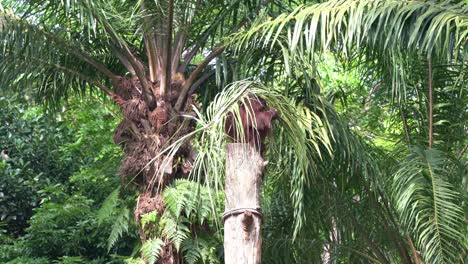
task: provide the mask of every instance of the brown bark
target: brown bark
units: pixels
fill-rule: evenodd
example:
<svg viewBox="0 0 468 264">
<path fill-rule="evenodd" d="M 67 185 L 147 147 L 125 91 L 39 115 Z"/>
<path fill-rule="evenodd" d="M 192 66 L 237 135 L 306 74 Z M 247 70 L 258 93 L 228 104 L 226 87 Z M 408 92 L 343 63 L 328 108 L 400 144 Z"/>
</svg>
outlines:
<svg viewBox="0 0 468 264">
<path fill-rule="evenodd" d="M 406 233 L 406 238 L 411 249 L 413 255 L 414 263 L 417 264 L 424 264 L 424 263 L 421 258 L 419 253 L 416 249 L 412 240 L 408 233 Z"/>
<path fill-rule="evenodd" d="M 225 193 L 226 197 L 225 212 L 223 216 L 224 224 L 224 255 L 226 264 L 235 264 L 242 263 L 257 264 L 261 263 L 261 247 L 262 243 L 261 234 L 261 228 L 262 216 L 260 206 L 260 188 L 262 180 L 262 175 L 266 162 L 262 158 L 260 154 L 255 148 L 248 144 L 240 143 L 232 143 L 227 146 L 226 170 Z"/>
</svg>

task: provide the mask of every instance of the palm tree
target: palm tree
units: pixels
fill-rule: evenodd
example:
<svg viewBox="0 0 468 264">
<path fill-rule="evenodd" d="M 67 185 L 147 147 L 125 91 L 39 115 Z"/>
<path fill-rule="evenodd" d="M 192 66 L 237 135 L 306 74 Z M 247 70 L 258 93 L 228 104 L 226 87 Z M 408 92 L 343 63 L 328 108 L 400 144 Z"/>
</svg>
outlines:
<svg viewBox="0 0 468 264">
<path fill-rule="evenodd" d="M 27 87 L 33 85 L 41 88 L 34 90 L 34 95 L 53 106 L 73 93 L 91 93 L 97 88 L 122 107 L 123 120 L 115 130 L 114 142 L 122 146 L 126 156 L 122 162 L 120 173 L 123 180 L 135 184 L 140 193 L 134 215 L 138 224 L 142 215 L 157 210 L 161 216 L 165 207 L 160 191 L 175 178 L 188 177 L 195 154 L 190 142 L 169 155 L 162 154 L 161 150 L 194 130 L 194 122 L 184 116 L 195 116 L 192 107 L 196 105 L 193 93 L 214 76 L 215 71 L 210 63 L 226 49 L 218 36 L 218 32 L 232 33 L 245 26 L 269 1 L 163 1 L 159 2 L 147 1 L 124 2 L 118 1 L 85 1 L 54 1 L 42 2 L 20 1 L 6 1 L 2 7 L 2 87 Z M 161 262 L 177 261 L 171 242 L 165 238 Z M 150 238 L 147 231 L 139 226 L 140 236 L 143 243 Z"/>
<path fill-rule="evenodd" d="M 317 70 L 317 55 L 326 50 L 349 60 L 358 61 L 372 69 L 395 102 L 403 117 L 409 118 L 403 99 L 407 98 L 407 86 L 411 59 L 424 57 L 435 65 L 453 65 L 463 60 L 467 34 L 467 7 L 462 2 L 410 1 L 366 1 L 337 0 L 301 6 L 293 1 L 138 1 L 134 2 L 77 0 L 40 2 L 20 1 L 6 1 L 2 9 L 1 54 L 2 87 L 15 87 L 24 94 L 26 87 L 35 86 L 34 95 L 54 107 L 73 93 L 84 94 L 98 89 L 122 107 L 123 120 L 116 130 L 114 141 L 122 146 L 126 156 L 122 162 L 121 173 L 123 180 L 134 184 L 140 193 L 134 215 L 143 245 L 151 243 L 161 263 L 181 261 L 169 236 L 154 240 L 155 233 L 141 227 L 142 218 L 154 211 L 163 216 L 165 209 L 162 191 L 173 179 L 191 176 L 218 184 L 223 175 L 225 138 L 224 126 L 230 114 L 239 120 L 240 107 L 247 104 L 252 95 L 259 96 L 280 113 L 273 147 L 266 152 L 267 157 L 280 157 L 271 166 L 271 171 L 289 169 L 270 180 L 278 187 L 268 191 L 287 200 L 283 205 L 274 207 L 271 215 L 279 215 L 280 220 L 293 221 L 284 246 L 295 245 L 295 251 L 309 247 L 315 252 L 325 252 L 357 262 L 357 257 L 380 263 L 390 263 L 398 260 L 404 263 L 417 262 L 421 256 L 425 262 L 441 263 L 458 258 L 460 229 L 455 228 L 463 217 L 453 198 L 457 194 L 436 176 L 424 184 L 432 185 L 436 191 L 421 196 L 419 189 L 408 193 L 404 175 L 415 172 L 402 170 L 395 174 L 394 196 L 397 204 L 391 202 L 385 184 L 376 180 L 387 173 L 375 164 L 374 150 L 354 135 L 324 96 Z M 426 206 L 416 207 L 420 212 L 428 215 L 425 221 L 418 220 L 411 208 L 420 201 L 412 199 L 398 205 L 401 194 L 424 199 Z M 316 228 L 306 229 L 312 224 L 311 219 L 321 219 L 315 208 L 323 207 L 322 201 L 329 209 L 323 222 L 313 222 Z M 435 208 L 455 212 L 443 216 L 443 221 L 429 221 Z M 229 82 L 254 76 L 256 82 L 241 81 L 222 89 Z M 383 228 L 366 230 L 367 225 L 383 220 Z M 390 238 L 379 247 L 373 244 L 384 240 L 376 230 Z M 437 243 L 425 243 L 435 234 L 439 239 Z M 411 136 L 408 124 L 403 120 L 407 138 Z M 441 198 L 439 188 L 451 191 Z M 278 229 L 278 224 L 271 220 L 267 226 Z M 368 211 L 375 213 L 375 218 L 364 218 Z M 288 256 L 297 261 L 299 252 Z M 312 244 L 310 237 L 321 238 Z M 320 261 L 320 253 L 311 258 Z M 257 82 L 268 84 L 269 89 Z M 267 249 L 273 242 L 267 241 Z"/>
<path fill-rule="evenodd" d="M 467 45 L 467 5 L 460 1 L 328 1 L 321 4 L 299 6 L 294 10 L 274 18 L 267 15 L 257 20 L 249 30 L 235 34 L 231 41 L 240 50 L 262 49 L 269 51 L 277 50 L 285 72 L 299 80 L 303 79 L 304 98 L 316 91 L 320 78 L 316 69 L 322 52 L 329 51 L 340 59 L 345 59 L 349 65 L 357 64 L 366 66 L 363 76 L 372 87 L 370 97 L 383 96 L 392 103 L 392 108 L 400 112 L 405 139 L 408 146 L 419 146 L 407 151 L 409 160 L 392 166 L 376 167 L 371 160 L 378 160 L 377 156 L 356 155 L 368 149 L 359 144 L 350 150 L 349 139 L 343 138 L 344 132 L 334 139 L 335 144 L 347 142 L 343 145 L 335 145 L 335 149 L 352 153 L 353 157 L 342 157 L 349 160 L 344 164 L 355 164 L 343 169 L 337 158 L 330 167 L 338 166 L 337 176 L 343 173 L 358 174 L 361 181 L 357 187 L 365 189 L 364 193 L 354 192 L 353 201 L 368 200 L 381 216 L 385 227 L 380 233 L 387 233 L 399 255 L 399 262 L 408 263 L 413 262 L 442 263 L 463 262 L 466 246 L 463 241 L 464 234 L 463 225 L 464 215 L 460 198 L 464 191 L 458 187 L 464 171 L 459 169 L 462 156 L 466 148 L 463 137 L 435 134 L 434 131 L 447 131 L 448 123 L 461 130 L 452 120 L 458 115 L 448 115 L 446 108 L 456 108 L 455 112 L 464 112 L 464 106 L 459 106 L 466 86 L 461 83 L 465 80 L 463 63 Z M 328 227 L 331 239 L 335 247 L 330 254 L 337 250 L 349 250 L 373 262 L 387 263 L 396 261 L 391 253 L 374 246 L 375 235 L 366 233 L 365 225 L 360 218 L 351 219 L 353 232 L 349 233 L 347 222 L 336 223 L 342 215 L 331 214 Z M 346 245 L 356 233 L 363 236 L 369 255 L 364 251 L 356 252 L 356 246 Z M 332 205 L 343 214 L 344 204 L 335 204 L 345 197 L 332 198 Z M 391 186 L 376 179 L 385 175 L 394 182 Z M 333 191 L 342 179 L 333 177 L 331 182 Z M 446 155 L 432 148 L 436 145 L 449 151 Z M 440 76 L 434 78 L 435 64 Z M 331 172 L 329 166 L 321 173 L 327 174 Z M 434 100 L 443 100 L 435 107 Z M 379 79 L 377 83 L 368 80 L 371 78 Z M 436 117 L 434 108 L 440 108 Z M 420 148 L 428 144 L 428 150 Z M 253 55 L 243 53 L 246 58 Z M 355 210 L 357 206 L 347 205 Z M 443 101 L 451 97 L 451 102 Z M 418 107 L 411 106 L 413 101 Z M 413 261 L 409 256 L 410 249 Z"/>
</svg>

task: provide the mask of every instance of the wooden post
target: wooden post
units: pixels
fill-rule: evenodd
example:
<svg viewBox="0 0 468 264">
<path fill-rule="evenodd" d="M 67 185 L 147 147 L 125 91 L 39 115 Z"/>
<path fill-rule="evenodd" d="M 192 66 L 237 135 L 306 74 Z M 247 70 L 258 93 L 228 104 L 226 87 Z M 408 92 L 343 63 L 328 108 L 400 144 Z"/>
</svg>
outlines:
<svg viewBox="0 0 468 264">
<path fill-rule="evenodd" d="M 260 188 L 262 181 L 262 173 L 267 163 L 262 158 L 259 152 L 249 144 L 239 143 L 227 144 L 226 172 L 225 189 L 226 200 L 225 203 L 225 213 L 223 214 L 224 228 L 224 255 L 226 264 L 261 264 L 261 249 L 262 245 L 261 234 L 261 229 L 262 215 L 260 205 Z"/>
</svg>

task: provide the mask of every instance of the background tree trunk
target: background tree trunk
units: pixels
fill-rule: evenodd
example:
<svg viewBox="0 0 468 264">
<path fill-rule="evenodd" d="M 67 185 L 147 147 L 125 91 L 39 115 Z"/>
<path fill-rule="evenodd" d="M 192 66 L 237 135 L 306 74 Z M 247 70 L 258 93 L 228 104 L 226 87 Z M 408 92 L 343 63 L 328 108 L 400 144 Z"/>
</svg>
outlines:
<svg viewBox="0 0 468 264">
<path fill-rule="evenodd" d="M 225 263 L 228 264 L 257 264 L 261 263 L 261 247 L 262 243 L 260 230 L 262 218 L 260 206 L 260 187 L 262 180 L 262 175 L 266 162 L 262 158 L 259 152 L 249 144 L 239 143 L 227 144 L 226 172 L 225 191 L 226 196 L 225 211 L 223 216 L 224 224 L 224 241 Z"/>
</svg>

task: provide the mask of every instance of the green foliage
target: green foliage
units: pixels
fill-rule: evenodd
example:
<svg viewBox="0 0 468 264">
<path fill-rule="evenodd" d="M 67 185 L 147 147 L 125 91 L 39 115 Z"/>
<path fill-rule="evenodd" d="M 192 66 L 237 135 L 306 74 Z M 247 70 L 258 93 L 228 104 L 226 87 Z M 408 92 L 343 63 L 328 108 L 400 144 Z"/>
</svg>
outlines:
<svg viewBox="0 0 468 264">
<path fill-rule="evenodd" d="M 332 0 L 326 1 L 268 1 L 175 1 L 174 28 L 187 34 L 188 45 L 196 51 L 194 62 L 201 62 L 205 53 L 223 41 L 231 45 L 205 72 L 214 71 L 215 80 L 205 83 L 198 99 L 204 102 L 196 117 L 197 130 L 166 149 L 164 155 L 171 156 L 188 139 L 198 152 L 191 176 L 209 187 L 183 180 L 163 190 L 167 208 L 162 217 L 153 212 L 142 216 L 141 223 L 151 238 L 142 247 L 144 258 L 126 259 L 128 263 L 155 262 L 166 240 L 182 253 L 188 263 L 220 263 L 221 239 L 217 219 L 222 198 L 225 145 L 224 125 L 229 111 L 239 118 L 239 104 L 252 94 L 266 99 L 267 104 L 281 112 L 264 155 L 271 162 L 266 171 L 262 203 L 264 210 L 264 259 L 266 263 L 317 263 L 326 261 L 340 263 L 413 263 L 412 255 L 420 253 L 425 263 L 463 262 L 466 254 L 466 155 L 466 63 L 468 6 L 465 1 Z M 144 41 L 147 37 L 147 20 L 165 28 L 167 1 L 32 1 L 5 0 L 0 5 L 0 85 L 12 88 L 23 96 L 34 96 L 57 108 L 58 115 L 50 116 L 40 107 L 28 108 L 8 96 L 0 98 L 2 125 L 0 129 L 0 158 L 0 221 L 5 221 L 7 233 L 1 235 L 0 263 L 104 263 L 121 260 L 109 253 L 129 255 L 136 240 L 136 230 L 130 213 L 135 203 L 134 191 L 124 188 L 117 189 L 116 169 L 121 151 L 110 141 L 116 115 L 101 102 L 86 103 L 72 96 L 94 93 L 94 88 L 112 85 L 116 75 L 125 76 L 130 71 L 118 62 L 119 52 L 130 50 L 146 64 Z M 429 81 L 434 94 L 434 134 L 436 150 L 414 149 L 405 160 L 409 145 L 426 145 L 429 131 Z M 10 236 L 22 234 L 33 212 L 27 235 L 19 239 Z M 57 106 L 63 98 L 72 98 L 62 109 Z M 257 18 L 258 7 L 263 3 L 268 4 Z M 254 80 L 236 82 L 225 88 L 228 83 L 247 78 Z M 417 252 L 408 245 L 413 239 Z M 163 34 L 157 29 L 155 33 L 159 39 Z"/>
<path fill-rule="evenodd" d="M 116 217 L 115 221 L 112 225 L 111 230 L 111 232 L 108 239 L 108 250 L 110 250 L 115 244 L 121 236 L 127 232 L 128 232 L 129 228 L 130 210 L 126 208 L 122 208 Z"/>
<path fill-rule="evenodd" d="M 28 250 L 25 246 L 25 241 L 23 240 L 15 240 L 10 237 L 4 233 L 2 229 L 2 233 L 0 243 L 0 261 L 5 263 L 9 261 L 16 261 L 16 259 L 19 259 L 28 255 Z"/>
<path fill-rule="evenodd" d="M 141 250 L 143 255 L 149 264 L 154 264 L 158 259 L 160 255 L 160 252 L 164 244 L 164 243 L 161 239 L 157 238 L 153 239 L 150 239 L 144 243 Z"/>
<path fill-rule="evenodd" d="M 101 256 L 105 252 L 103 246 L 105 244 L 103 240 L 104 229 L 99 229 L 96 220 L 92 218 L 93 213 L 91 209 L 92 201 L 80 196 L 75 195 L 60 201 L 50 201 L 44 204 L 39 208 L 35 209 L 35 213 L 31 219 L 30 226 L 25 230 L 28 233 L 26 243 L 31 250 L 32 255 L 37 256 L 47 256 L 52 258 L 56 258 L 62 256 L 87 255 L 93 257 Z"/>
<path fill-rule="evenodd" d="M 0 151 L 2 156 L 0 160 L 0 210 L 0 220 L 8 224 L 7 229 L 10 233 L 17 235 L 21 234 L 23 229 L 27 226 L 27 221 L 32 214 L 32 209 L 38 205 L 41 197 L 38 191 L 46 186 L 64 182 L 78 168 L 77 164 L 65 162 L 62 158 L 64 153 L 57 147 L 65 145 L 73 139 L 73 133 L 71 129 L 56 117 L 48 115 L 41 107 L 26 107 L 27 102 L 9 95 L 0 93 L 0 101 L 2 126 L 0 126 Z"/>
<path fill-rule="evenodd" d="M 204 186 L 192 181 L 179 179 L 175 181 L 174 185 L 166 187 L 163 193 L 166 205 L 166 209 L 162 216 L 158 218 L 156 213 L 154 212 L 143 215 L 141 222 L 142 226 L 152 226 L 151 233 L 155 238 L 150 239 L 143 244 L 142 249 L 142 256 L 152 264 L 159 258 L 160 251 L 165 242 L 157 237 L 169 238 L 177 251 L 182 253 L 185 260 L 189 263 L 220 263 L 219 258 L 218 246 L 220 243 L 216 220 L 213 216 L 220 215 L 220 213 L 213 211 L 212 202 L 214 191 Z M 216 199 L 222 199 L 222 196 Z"/>
<path fill-rule="evenodd" d="M 11 222 L 11 218 L 4 218 L 7 230 L 11 233 L 15 228 L 26 235 L 18 239 L 9 239 L 0 245 L 0 263 L 32 263 L 39 262 L 51 263 L 55 261 L 67 263 L 109 263 L 113 258 L 107 250 L 107 238 L 111 232 L 113 222 L 107 221 L 100 224 L 97 217 L 97 210 L 106 197 L 118 184 L 116 173 L 120 158 L 120 151 L 111 140 L 114 122 L 108 122 L 113 114 L 111 110 L 97 107 L 103 102 L 95 101 L 73 101 L 64 106 L 63 111 L 51 116 L 41 107 L 27 107 L 21 100 L 2 97 L 2 119 L 12 125 L 0 127 L 5 133 L 0 138 L 8 159 L 1 162 L 1 188 L 3 195 L 0 201 L 0 207 L 5 209 L 1 214 L 14 215 L 18 209 L 22 214 L 31 211 L 25 219 L 17 217 L 17 221 Z M 113 248 L 112 254 L 130 254 L 133 245 L 120 243 Z M 23 198 L 28 202 L 29 209 L 17 208 L 24 203 Z M 9 199 L 14 200 L 19 206 L 11 206 Z M 129 241 L 134 241 L 135 235 L 127 237 Z M 29 227 L 23 230 L 27 220 Z M 65 123 L 63 119 L 70 121 Z"/>
<path fill-rule="evenodd" d="M 457 170 L 455 165 L 448 163 L 442 152 L 432 149 L 426 150 L 415 146 L 404 163 L 399 168 L 394 175 L 393 186 L 393 199 L 403 225 L 416 239 L 416 245 L 422 249 L 422 255 L 426 263 L 462 263 L 467 250 L 466 245 L 463 244 L 463 238 L 467 235 L 464 226 L 464 212 L 462 208 L 460 188 L 455 187 L 454 183 L 458 182 L 462 178 L 457 173 L 466 173 L 465 169 L 461 171 Z"/>
<path fill-rule="evenodd" d="M 20 257 L 6 263 L 11 264 L 21 264 L 25 263 L 32 264 L 46 264 L 50 263 L 50 260 L 45 258 L 36 258 L 24 257 Z"/>
</svg>

